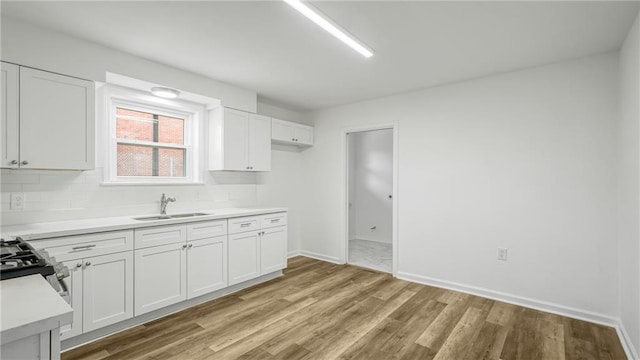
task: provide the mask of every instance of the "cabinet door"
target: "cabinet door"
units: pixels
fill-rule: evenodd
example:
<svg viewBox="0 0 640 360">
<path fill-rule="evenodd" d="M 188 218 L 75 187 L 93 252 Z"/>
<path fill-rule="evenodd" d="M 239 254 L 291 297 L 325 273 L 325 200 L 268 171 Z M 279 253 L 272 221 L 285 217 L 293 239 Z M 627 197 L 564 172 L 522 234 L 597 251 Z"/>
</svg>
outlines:
<svg viewBox="0 0 640 360">
<path fill-rule="evenodd" d="M 19 109 L 20 117 L 20 166 L 26 168 L 51 169 L 92 169 L 94 165 L 94 149 L 95 143 L 94 130 L 95 124 L 94 101 L 94 86 L 93 82 L 28 68 L 20 67 Z"/>
<path fill-rule="evenodd" d="M 135 250 L 135 297 L 134 315 L 136 316 L 182 301 L 186 299 L 186 244 L 171 244 Z"/>
<path fill-rule="evenodd" d="M 229 241 L 228 245 L 229 249 L 228 253 L 229 285 L 237 284 L 254 278 L 260 276 L 259 255 L 259 231 L 245 232 L 228 236 Z"/>
<path fill-rule="evenodd" d="M 19 141 L 19 124 L 18 109 L 19 105 L 18 100 L 18 66 L 16 65 L 2 62 L 0 67 L 1 79 L 0 98 L 1 96 L 0 119 L 1 124 L 0 135 L 0 149 L 1 162 L 0 167 L 5 168 L 17 168 L 19 163 Z"/>
<path fill-rule="evenodd" d="M 287 260 L 286 254 L 287 238 L 287 227 L 282 226 L 264 230 L 262 235 L 260 238 L 260 270 L 262 275 L 286 268 Z"/>
<path fill-rule="evenodd" d="M 67 299 L 73 310 L 73 320 L 71 324 L 65 325 L 60 328 L 61 341 L 81 334 L 82 334 L 83 328 L 82 313 L 83 315 L 83 291 L 82 287 L 83 283 L 83 263 L 82 259 L 63 262 L 61 263 L 69 269 L 70 276 L 64 279 L 63 281 L 67 287 L 69 294 Z"/>
<path fill-rule="evenodd" d="M 294 135 L 297 144 L 306 145 L 313 145 L 313 127 L 304 125 L 296 124 L 294 127 Z"/>
<path fill-rule="evenodd" d="M 224 113 L 224 135 L 223 140 L 224 144 L 223 148 L 224 156 L 224 170 L 248 170 L 248 149 L 247 145 L 248 139 L 248 125 L 249 127 L 248 113 L 225 108 Z"/>
<path fill-rule="evenodd" d="M 187 283 L 188 292 L 186 297 L 193 298 L 226 287 L 227 283 L 227 236 L 225 235 L 188 242 L 187 255 L 188 276 Z"/>
<path fill-rule="evenodd" d="M 84 259 L 83 290 L 83 332 L 87 332 L 128 319 L 133 317 L 133 254 L 129 251 Z"/>
<path fill-rule="evenodd" d="M 271 120 L 269 117 L 253 114 L 249 114 L 248 148 L 249 156 L 249 165 L 253 171 L 271 171 Z"/>
<path fill-rule="evenodd" d="M 293 127 L 291 123 L 276 119 L 272 119 L 272 140 L 284 142 L 294 142 L 294 131 Z"/>
</svg>

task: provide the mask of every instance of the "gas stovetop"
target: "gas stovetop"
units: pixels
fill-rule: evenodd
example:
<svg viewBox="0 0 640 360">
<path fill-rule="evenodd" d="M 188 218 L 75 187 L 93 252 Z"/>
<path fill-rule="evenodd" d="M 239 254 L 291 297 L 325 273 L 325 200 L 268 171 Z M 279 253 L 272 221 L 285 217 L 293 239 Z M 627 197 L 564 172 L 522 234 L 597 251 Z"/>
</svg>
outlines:
<svg viewBox="0 0 640 360">
<path fill-rule="evenodd" d="M 2 280 L 35 274 L 40 274 L 45 277 L 55 273 L 54 267 L 50 264 L 30 245 L 19 237 L 14 240 L 8 240 L 0 239 L 0 279 Z"/>
</svg>

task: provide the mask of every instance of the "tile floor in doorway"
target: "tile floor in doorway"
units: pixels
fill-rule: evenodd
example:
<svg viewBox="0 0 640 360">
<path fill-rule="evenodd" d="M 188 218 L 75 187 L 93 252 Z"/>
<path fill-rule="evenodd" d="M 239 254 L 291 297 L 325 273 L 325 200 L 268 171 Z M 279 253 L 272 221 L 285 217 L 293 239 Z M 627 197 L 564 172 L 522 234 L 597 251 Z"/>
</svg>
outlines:
<svg viewBox="0 0 640 360">
<path fill-rule="evenodd" d="M 392 244 L 356 239 L 349 240 L 349 263 L 355 265 L 390 273 L 392 272 Z"/>
</svg>

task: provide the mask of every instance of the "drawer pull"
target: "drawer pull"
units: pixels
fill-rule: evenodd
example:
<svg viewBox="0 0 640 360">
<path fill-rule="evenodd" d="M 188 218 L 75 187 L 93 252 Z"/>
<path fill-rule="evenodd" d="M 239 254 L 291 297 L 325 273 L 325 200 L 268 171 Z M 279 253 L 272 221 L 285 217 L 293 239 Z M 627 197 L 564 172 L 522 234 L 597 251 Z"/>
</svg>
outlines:
<svg viewBox="0 0 640 360">
<path fill-rule="evenodd" d="M 87 250 L 96 246 L 96 244 L 92 244 L 90 245 L 86 245 L 74 247 L 72 249 L 73 251 L 80 250 Z"/>
<path fill-rule="evenodd" d="M 271 219 L 271 223 L 275 223 L 280 221 L 280 219 Z"/>
<path fill-rule="evenodd" d="M 244 223 L 240 225 L 242 226 L 240 227 L 247 227 L 251 225 L 251 223 Z"/>
</svg>

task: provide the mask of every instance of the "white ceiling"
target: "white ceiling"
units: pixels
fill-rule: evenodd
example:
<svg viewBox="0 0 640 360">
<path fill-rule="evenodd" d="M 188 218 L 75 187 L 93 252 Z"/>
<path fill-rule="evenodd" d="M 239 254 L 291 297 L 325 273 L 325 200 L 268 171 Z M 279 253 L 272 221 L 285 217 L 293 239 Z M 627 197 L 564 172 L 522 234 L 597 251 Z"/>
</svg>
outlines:
<svg viewBox="0 0 640 360">
<path fill-rule="evenodd" d="M 366 59 L 329 35 L 281 1 L 186 2 L 182 1 L 104 2 L 91 1 L 57 2 L 19 2 L 1 1 L 2 15 L 21 19 L 143 57 L 256 91 L 263 98 L 300 110 L 318 109 L 473 78 L 619 49 L 638 12 L 639 2 L 590 1 L 546 2 L 404 2 L 394 1 L 312 2 L 314 6 L 375 50 L 373 58 Z"/>
</svg>

